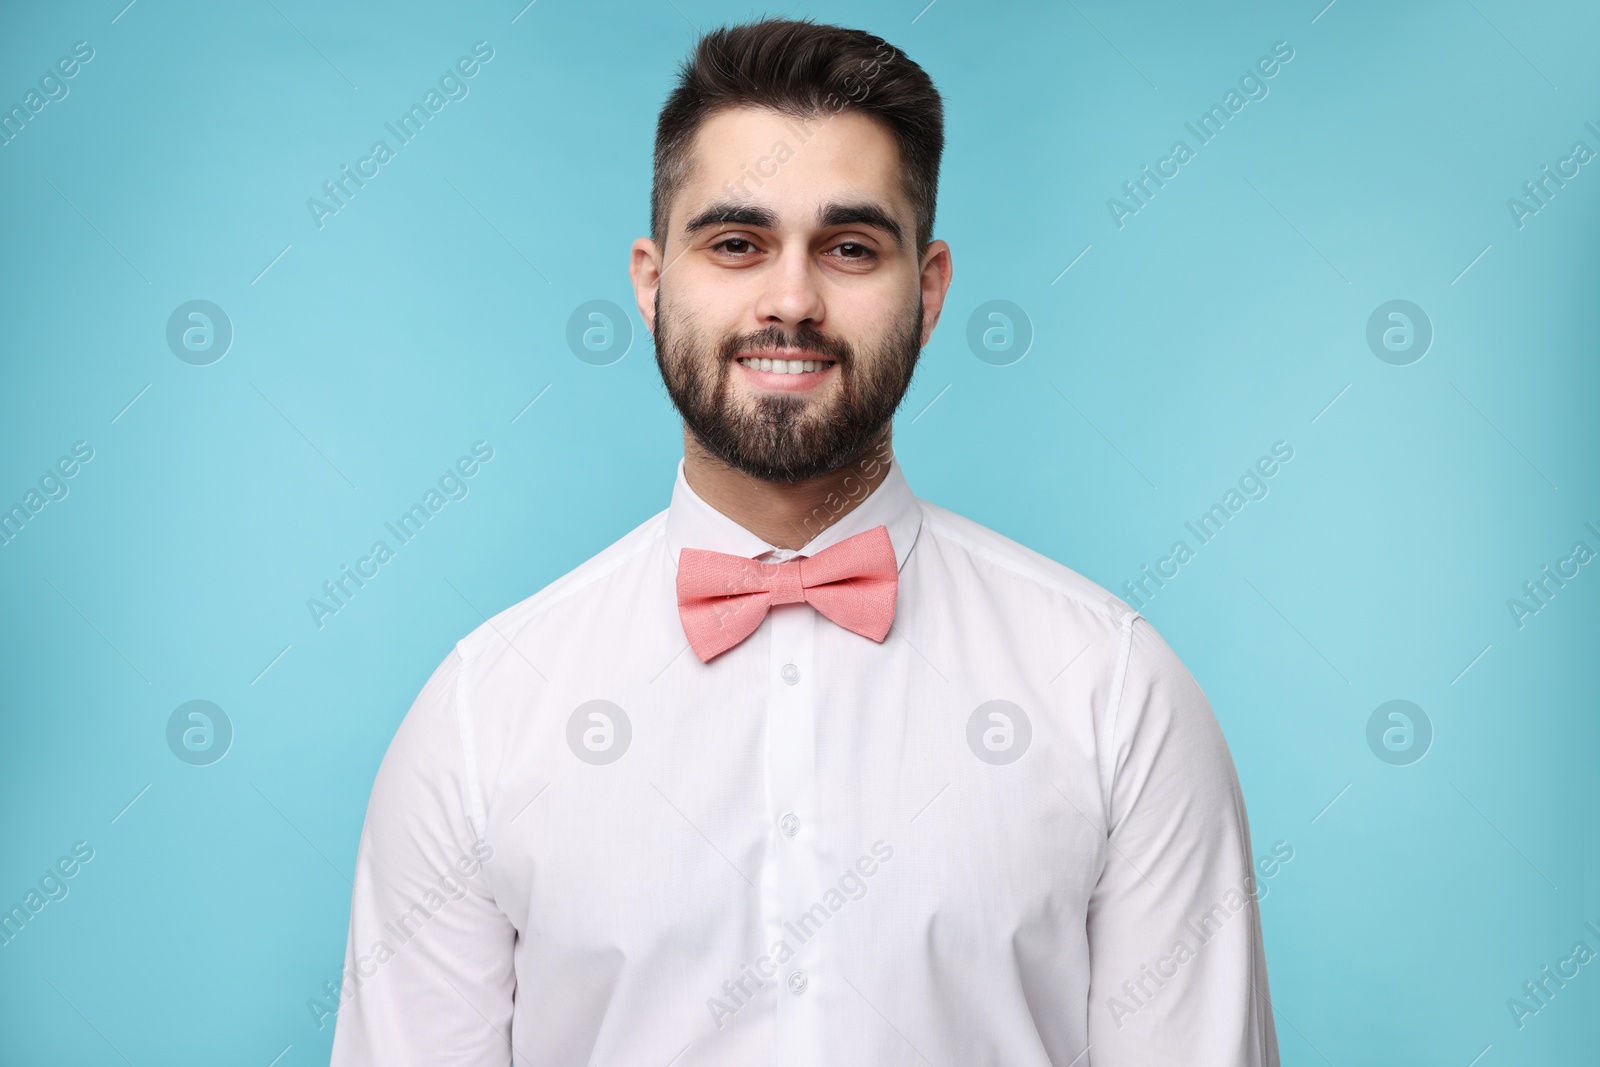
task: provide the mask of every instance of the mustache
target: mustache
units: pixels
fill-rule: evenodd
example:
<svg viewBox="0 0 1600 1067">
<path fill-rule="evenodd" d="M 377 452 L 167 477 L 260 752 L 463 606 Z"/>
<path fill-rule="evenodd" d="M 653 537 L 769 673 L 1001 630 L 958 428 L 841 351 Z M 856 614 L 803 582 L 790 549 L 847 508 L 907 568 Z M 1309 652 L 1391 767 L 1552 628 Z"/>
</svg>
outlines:
<svg viewBox="0 0 1600 1067">
<path fill-rule="evenodd" d="M 833 338 L 813 329 L 804 327 L 793 336 L 775 326 L 759 332 L 725 338 L 720 347 L 721 362 L 729 362 L 741 353 L 774 349 L 792 349 L 835 360 L 842 365 L 853 360 L 853 350 L 847 342 Z"/>
</svg>

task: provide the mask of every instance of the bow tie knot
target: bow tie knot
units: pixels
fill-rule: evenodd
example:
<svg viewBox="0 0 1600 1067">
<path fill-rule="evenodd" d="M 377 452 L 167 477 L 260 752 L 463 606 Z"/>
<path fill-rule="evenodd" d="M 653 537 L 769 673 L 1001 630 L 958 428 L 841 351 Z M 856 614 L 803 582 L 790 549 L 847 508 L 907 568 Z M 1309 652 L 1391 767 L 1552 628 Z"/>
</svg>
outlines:
<svg viewBox="0 0 1600 1067">
<path fill-rule="evenodd" d="M 802 574 L 803 559 L 795 559 L 781 563 L 764 565 L 773 568 L 769 582 L 770 604 L 781 604 L 805 602 L 806 598 Z"/>
<path fill-rule="evenodd" d="M 807 602 L 835 623 L 880 643 L 885 639 L 893 619 L 899 569 L 886 527 L 881 525 L 830 546 L 813 556 L 776 563 L 762 563 L 752 558 L 693 548 L 681 550 L 677 579 L 680 619 L 692 647 L 703 663 L 741 642 L 757 629 L 772 605 Z"/>
</svg>

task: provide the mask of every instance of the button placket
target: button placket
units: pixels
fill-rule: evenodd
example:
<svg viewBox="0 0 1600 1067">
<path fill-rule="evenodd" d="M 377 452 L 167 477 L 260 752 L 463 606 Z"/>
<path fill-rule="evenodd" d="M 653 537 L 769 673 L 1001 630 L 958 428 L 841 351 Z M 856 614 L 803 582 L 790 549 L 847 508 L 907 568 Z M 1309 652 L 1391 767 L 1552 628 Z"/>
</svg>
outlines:
<svg viewBox="0 0 1600 1067">
<path fill-rule="evenodd" d="M 816 717 L 812 653 L 816 625 L 831 625 L 807 603 L 776 605 L 770 611 L 769 710 L 767 733 L 768 799 L 774 833 L 777 916 L 769 916 L 772 944 L 782 941 L 792 953 L 780 972 L 784 990 L 774 1003 L 779 1064 L 819 1064 L 824 1051 L 821 1009 L 815 983 L 826 964 L 822 952 L 827 932 L 799 923 L 824 894 L 815 839 L 815 741 Z"/>
</svg>

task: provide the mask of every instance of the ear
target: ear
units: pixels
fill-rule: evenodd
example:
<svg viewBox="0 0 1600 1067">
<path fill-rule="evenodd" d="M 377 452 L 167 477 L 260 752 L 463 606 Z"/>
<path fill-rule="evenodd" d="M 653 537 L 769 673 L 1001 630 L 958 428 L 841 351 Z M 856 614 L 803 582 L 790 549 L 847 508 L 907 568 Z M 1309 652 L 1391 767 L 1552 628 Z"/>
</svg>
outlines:
<svg viewBox="0 0 1600 1067">
<path fill-rule="evenodd" d="M 659 289 L 662 272 L 662 264 L 660 252 L 653 240 L 647 237 L 640 237 L 632 244 L 629 272 L 635 292 L 637 307 L 648 329 L 653 333 L 655 329 L 654 319 L 656 295 Z"/>
<path fill-rule="evenodd" d="M 923 257 L 920 280 L 924 314 L 922 325 L 921 346 L 926 347 L 939 320 L 953 275 L 953 265 L 948 244 L 941 240 L 931 241 Z"/>
</svg>

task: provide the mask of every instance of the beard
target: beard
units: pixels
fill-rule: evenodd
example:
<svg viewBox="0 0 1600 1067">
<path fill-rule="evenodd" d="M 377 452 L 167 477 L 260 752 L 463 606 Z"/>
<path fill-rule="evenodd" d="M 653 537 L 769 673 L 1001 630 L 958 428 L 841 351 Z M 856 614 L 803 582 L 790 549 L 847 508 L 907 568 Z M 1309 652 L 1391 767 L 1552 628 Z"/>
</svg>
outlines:
<svg viewBox="0 0 1600 1067">
<path fill-rule="evenodd" d="M 655 358 L 671 400 L 691 433 L 707 451 L 741 473 L 769 482 L 796 483 L 840 470 L 865 453 L 886 429 L 909 387 L 919 359 L 923 304 L 920 292 L 914 308 L 899 316 L 881 347 L 863 359 L 849 342 L 829 336 L 804 323 L 793 335 L 774 325 L 756 333 L 730 335 L 715 344 L 696 333 L 688 316 L 675 316 L 669 303 L 664 316 L 659 287 L 655 299 Z M 834 359 L 841 384 L 836 398 L 823 403 L 809 396 L 763 392 L 741 400 L 732 386 L 736 354 L 779 347 Z"/>
</svg>

